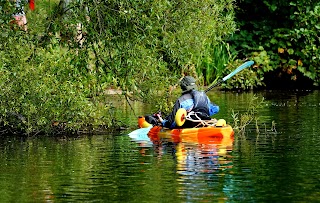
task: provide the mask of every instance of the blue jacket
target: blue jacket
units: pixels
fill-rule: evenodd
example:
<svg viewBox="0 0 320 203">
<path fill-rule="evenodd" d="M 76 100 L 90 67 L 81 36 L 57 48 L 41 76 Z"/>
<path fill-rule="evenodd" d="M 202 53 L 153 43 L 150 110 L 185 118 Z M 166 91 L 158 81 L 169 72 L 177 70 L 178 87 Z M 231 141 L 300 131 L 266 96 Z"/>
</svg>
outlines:
<svg viewBox="0 0 320 203">
<path fill-rule="evenodd" d="M 162 124 L 164 127 L 171 128 L 171 129 L 176 127 L 175 118 L 176 112 L 177 112 L 179 108 L 184 108 L 188 112 L 193 111 L 197 112 L 201 112 L 202 116 L 200 117 L 203 119 L 210 119 L 210 115 L 211 116 L 219 112 L 219 106 L 216 105 L 212 103 L 205 93 L 200 91 L 193 90 L 191 91 L 186 93 L 181 96 L 176 102 L 171 113 L 163 120 Z"/>
</svg>

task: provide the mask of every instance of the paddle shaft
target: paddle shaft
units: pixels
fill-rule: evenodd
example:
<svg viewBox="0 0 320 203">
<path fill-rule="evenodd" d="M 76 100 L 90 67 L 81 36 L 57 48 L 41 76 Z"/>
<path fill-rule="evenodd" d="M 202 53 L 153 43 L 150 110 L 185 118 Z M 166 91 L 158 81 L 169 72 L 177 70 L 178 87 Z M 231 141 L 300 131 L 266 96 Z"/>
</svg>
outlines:
<svg viewBox="0 0 320 203">
<path fill-rule="evenodd" d="M 206 93 L 211 90 L 215 87 L 219 85 L 223 82 L 225 82 L 223 80 L 219 80 L 217 83 L 211 86 L 207 89 L 204 91 Z"/>
</svg>

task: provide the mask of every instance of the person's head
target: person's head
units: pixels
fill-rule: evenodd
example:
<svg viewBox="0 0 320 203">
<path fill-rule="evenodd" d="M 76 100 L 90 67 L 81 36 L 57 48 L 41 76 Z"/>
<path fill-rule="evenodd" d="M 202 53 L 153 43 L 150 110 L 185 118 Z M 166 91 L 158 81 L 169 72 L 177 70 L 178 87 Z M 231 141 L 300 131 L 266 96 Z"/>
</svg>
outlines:
<svg viewBox="0 0 320 203">
<path fill-rule="evenodd" d="M 191 76 L 186 76 L 181 80 L 180 84 L 181 90 L 182 88 L 182 93 L 185 93 L 192 90 L 197 90 L 197 87 L 195 78 L 194 78 Z"/>
</svg>

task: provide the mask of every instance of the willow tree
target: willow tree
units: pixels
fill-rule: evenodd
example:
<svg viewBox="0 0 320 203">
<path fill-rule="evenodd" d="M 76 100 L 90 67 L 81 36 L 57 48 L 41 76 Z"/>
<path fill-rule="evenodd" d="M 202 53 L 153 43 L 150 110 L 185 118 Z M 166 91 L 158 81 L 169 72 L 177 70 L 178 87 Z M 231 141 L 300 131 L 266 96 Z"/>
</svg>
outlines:
<svg viewBox="0 0 320 203">
<path fill-rule="evenodd" d="M 10 23 L 13 5 L 4 0 L 0 0 L 2 6 L 0 10 L 1 17 L 0 52 L 2 59 L 0 63 L 0 88 L 2 92 L 0 96 L 0 132 L 8 132 L 34 134 L 44 132 L 52 132 L 52 128 L 77 130 L 85 127 L 114 125 L 115 120 L 110 106 L 104 104 L 103 92 L 107 87 L 120 88 L 123 92 L 127 99 L 139 99 L 145 101 L 149 101 L 161 92 L 177 81 L 183 68 L 196 65 L 201 61 L 203 51 L 207 43 L 218 42 L 234 30 L 233 15 L 233 0 L 221 1 L 208 0 L 200 1 L 193 0 L 181 1 L 171 0 L 161 1 L 85 0 L 62 1 L 56 0 L 48 0 L 38 1 L 34 12 L 28 12 L 28 33 L 12 27 Z M 160 103 L 171 105 L 157 100 Z"/>
<path fill-rule="evenodd" d="M 141 98 L 156 92 L 159 87 L 165 87 L 176 82 L 182 69 L 188 66 L 198 65 L 201 60 L 206 44 L 218 43 L 235 30 L 233 5 L 234 0 L 219 1 L 213 0 L 198 1 L 194 0 L 173 0 L 129 1 L 117 0 L 101 1 L 95 0 L 83 1 L 75 0 L 67 3 L 68 23 L 77 24 L 81 23 L 85 40 L 80 51 L 88 53 L 94 52 L 94 67 L 99 70 L 101 80 L 120 88 L 126 92 L 134 91 Z"/>
</svg>

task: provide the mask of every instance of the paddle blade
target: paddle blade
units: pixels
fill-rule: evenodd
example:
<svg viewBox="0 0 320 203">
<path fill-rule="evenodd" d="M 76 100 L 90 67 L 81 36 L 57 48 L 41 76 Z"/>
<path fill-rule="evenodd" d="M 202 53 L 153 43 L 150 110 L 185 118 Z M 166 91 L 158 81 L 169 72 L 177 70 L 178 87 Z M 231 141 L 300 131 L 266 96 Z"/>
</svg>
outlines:
<svg viewBox="0 0 320 203">
<path fill-rule="evenodd" d="M 150 130 L 153 126 L 152 125 L 146 128 L 140 128 L 136 130 L 135 130 L 128 134 L 130 138 L 139 140 L 142 139 L 147 139 L 148 135 L 147 135 Z"/>
<path fill-rule="evenodd" d="M 254 61 L 248 61 L 246 62 L 240 66 L 228 75 L 223 78 L 222 80 L 225 81 L 232 77 L 239 72 L 244 69 L 254 64 Z"/>
</svg>

